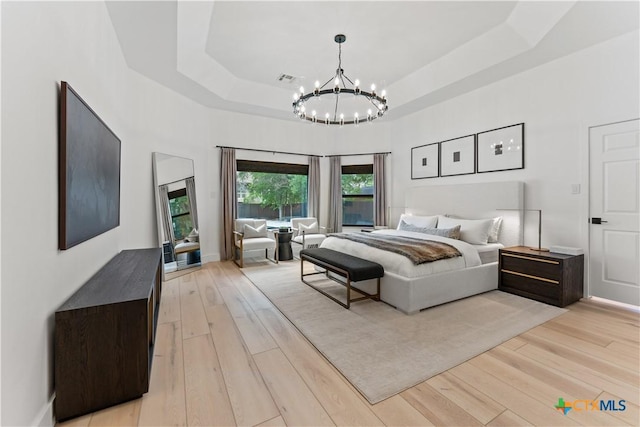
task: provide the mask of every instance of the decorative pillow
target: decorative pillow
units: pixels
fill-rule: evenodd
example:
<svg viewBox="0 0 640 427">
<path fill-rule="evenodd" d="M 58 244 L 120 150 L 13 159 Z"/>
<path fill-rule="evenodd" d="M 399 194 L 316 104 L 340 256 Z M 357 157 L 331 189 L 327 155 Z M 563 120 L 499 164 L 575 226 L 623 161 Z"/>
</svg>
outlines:
<svg viewBox="0 0 640 427">
<path fill-rule="evenodd" d="M 489 231 L 488 243 L 498 243 L 498 239 L 501 226 L 503 218 L 501 217 L 493 217 L 493 223 Z M 447 214 L 446 217 L 450 218 L 463 219 L 458 216 L 451 214 Z"/>
<path fill-rule="evenodd" d="M 255 228 L 247 224 L 246 223 L 243 227 L 244 238 L 247 239 L 265 237 L 267 237 L 267 229 L 265 224 L 263 224 L 259 227 Z"/>
<path fill-rule="evenodd" d="M 317 234 L 319 233 L 318 224 L 316 221 L 308 226 L 302 223 L 298 223 L 299 229 L 299 234 L 305 233 L 306 234 Z"/>
<path fill-rule="evenodd" d="M 438 219 L 438 223 L 437 228 L 452 228 L 457 225 L 461 225 L 460 232 L 460 239 L 471 244 L 487 244 L 490 230 L 493 224 L 493 219 L 479 220 L 467 220 L 440 216 Z"/>
<path fill-rule="evenodd" d="M 399 230 L 416 232 L 450 238 L 458 240 L 460 239 L 460 225 L 448 229 L 436 228 L 431 228 L 417 227 L 407 223 L 401 220 Z"/>
<path fill-rule="evenodd" d="M 417 216 L 402 214 L 399 221 L 398 226 L 398 231 L 400 229 L 400 225 L 403 220 L 406 224 L 422 228 L 436 228 L 438 217 L 436 216 Z"/>
</svg>

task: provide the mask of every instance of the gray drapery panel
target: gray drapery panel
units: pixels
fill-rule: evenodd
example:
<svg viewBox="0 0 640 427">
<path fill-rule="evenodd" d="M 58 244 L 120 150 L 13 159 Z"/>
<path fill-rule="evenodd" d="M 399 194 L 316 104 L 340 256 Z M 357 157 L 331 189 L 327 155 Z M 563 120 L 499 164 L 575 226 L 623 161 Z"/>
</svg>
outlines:
<svg viewBox="0 0 640 427">
<path fill-rule="evenodd" d="M 172 217 L 171 217 L 169 201 L 168 190 L 168 185 L 160 185 L 159 188 L 160 201 L 161 205 L 162 225 L 165 240 L 168 240 L 172 246 L 175 244 L 175 238 L 173 230 Z"/>
<path fill-rule="evenodd" d="M 308 209 L 307 216 L 316 218 L 319 222 L 320 206 L 320 164 L 319 157 L 315 156 L 309 156 L 308 185 Z"/>
<path fill-rule="evenodd" d="M 330 193 L 329 220 L 328 225 L 332 232 L 342 232 L 342 205 L 341 168 L 341 156 L 334 156 L 330 158 Z"/>
<path fill-rule="evenodd" d="M 374 154 L 373 172 L 374 176 L 374 225 L 379 226 L 388 226 L 387 210 L 386 189 L 385 162 L 387 155 L 385 154 Z"/>
<path fill-rule="evenodd" d="M 221 148 L 221 181 L 223 232 L 223 248 L 222 259 L 231 259 L 234 253 L 233 234 L 234 221 L 237 216 L 236 181 L 236 175 L 237 169 L 235 149 L 229 148 Z"/>
<path fill-rule="evenodd" d="M 195 184 L 194 177 L 186 178 L 186 190 L 190 207 L 190 212 L 192 220 L 193 226 L 196 230 L 199 230 L 198 220 L 197 205 L 195 189 Z"/>
</svg>

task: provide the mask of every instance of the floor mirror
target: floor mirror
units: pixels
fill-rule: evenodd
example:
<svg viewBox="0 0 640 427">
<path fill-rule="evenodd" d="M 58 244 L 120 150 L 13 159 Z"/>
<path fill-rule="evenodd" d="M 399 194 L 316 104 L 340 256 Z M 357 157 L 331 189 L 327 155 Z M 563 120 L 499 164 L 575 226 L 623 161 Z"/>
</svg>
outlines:
<svg viewBox="0 0 640 427">
<path fill-rule="evenodd" d="M 169 280 L 181 275 L 191 272 L 201 266 L 201 258 L 194 170 L 192 159 L 155 152 L 152 157 L 154 180 L 154 189 L 156 204 L 158 243 L 163 249 L 163 256 L 165 280 Z"/>
</svg>

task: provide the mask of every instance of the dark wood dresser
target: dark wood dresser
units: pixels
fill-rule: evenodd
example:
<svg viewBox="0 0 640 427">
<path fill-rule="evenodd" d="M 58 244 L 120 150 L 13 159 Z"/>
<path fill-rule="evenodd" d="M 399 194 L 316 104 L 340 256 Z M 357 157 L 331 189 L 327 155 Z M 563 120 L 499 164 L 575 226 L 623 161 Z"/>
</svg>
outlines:
<svg viewBox="0 0 640 427">
<path fill-rule="evenodd" d="M 579 300 L 583 295 L 583 285 L 584 255 L 570 255 L 538 251 L 525 247 L 509 247 L 500 250 L 499 263 L 499 289 L 503 291 L 561 307 L 565 306 Z"/>
<path fill-rule="evenodd" d="M 55 375 L 55 413 L 58 421 L 87 413 L 139 397 L 148 390 L 156 327 L 162 284 L 162 248 L 123 250 L 112 259 L 68 299 L 55 313 L 54 365 Z"/>
</svg>

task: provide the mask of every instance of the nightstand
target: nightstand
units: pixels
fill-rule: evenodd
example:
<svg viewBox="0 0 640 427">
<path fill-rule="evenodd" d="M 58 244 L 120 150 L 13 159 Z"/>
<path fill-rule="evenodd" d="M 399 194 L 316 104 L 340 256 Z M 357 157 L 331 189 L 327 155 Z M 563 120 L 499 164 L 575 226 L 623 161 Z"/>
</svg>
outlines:
<svg viewBox="0 0 640 427">
<path fill-rule="evenodd" d="M 547 252 L 542 252 L 519 246 L 501 249 L 499 257 L 499 289 L 503 291 L 561 307 L 568 305 L 580 299 L 583 295 L 583 277 L 584 255 L 570 255 Z"/>
</svg>

